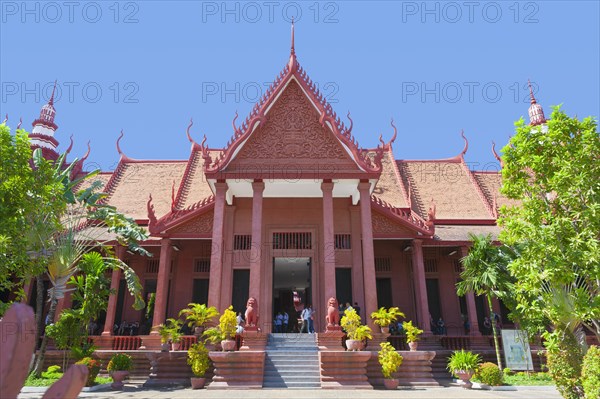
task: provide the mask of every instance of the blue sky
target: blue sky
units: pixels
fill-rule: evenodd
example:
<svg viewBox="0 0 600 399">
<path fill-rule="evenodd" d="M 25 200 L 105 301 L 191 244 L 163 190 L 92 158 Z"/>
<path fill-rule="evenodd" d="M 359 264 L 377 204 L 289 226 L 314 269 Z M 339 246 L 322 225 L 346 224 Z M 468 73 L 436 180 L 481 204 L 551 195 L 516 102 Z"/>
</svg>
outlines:
<svg viewBox="0 0 600 399">
<path fill-rule="evenodd" d="M 237 109 L 243 117 L 285 64 L 289 55 L 291 17 L 296 17 L 296 50 L 299 62 L 318 83 L 339 115 L 352 114 L 355 135 L 363 147 L 376 146 L 380 132 L 387 138 L 391 137 L 390 117 L 395 119 L 399 134 L 393 150 L 399 159 L 426 159 L 452 157 L 464 147 L 459 133 L 463 128 L 470 142 L 467 159 L 475 169 L 488 168 L 493 159 L 490 149 L 492 140 L 502 147 L 514 130 L 513 122 L 528 113 L 528 77 L 538 86 L 537 98 L 549 116 L 550 106 L 562 103 L 567 113 L 581 117 L 600 114 L 600 60 L 599 1 L 509 1 L 421 2 L 310 1 L 302 2 L 142 1 L 50 2 L 1 0 L 0 115 L 9 114 L 9 125 L 14 127 L 21 116 L 28 130 L 51 92 L 52 81 L 59 80 L 60 95 L 56 102 L 59 148 L 66 149 L 71 133 L 75 139 L 74 154 L 83 154 L 87 140 L 93 141 L 88 167 L 114 168 L 119 158 L 114 145 L 121 129 L 126 133 L 121 145 L 128 157 L 146 159 L 186 159 L 190 153 L 185 131 L 191 116 L 195 123 L 191 133 L 199 142 L 205 133 L 211 146 L 222 147 L 232 134 L 231 121 Z"/>
</svg>

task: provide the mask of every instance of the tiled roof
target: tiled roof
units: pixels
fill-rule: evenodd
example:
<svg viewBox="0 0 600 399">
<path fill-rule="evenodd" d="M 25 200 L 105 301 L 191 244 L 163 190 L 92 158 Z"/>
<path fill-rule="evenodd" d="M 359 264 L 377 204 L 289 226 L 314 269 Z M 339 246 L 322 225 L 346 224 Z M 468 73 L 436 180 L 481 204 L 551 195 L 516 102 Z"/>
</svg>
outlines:
<svg viewBox="0 0 600 399">
<path fill-rule="evenodd" d="M 402 183 L 392 156 L 391 151 L 385 151 L 382 161 L 382 170 L 380 178 L 374 190 L 373 194 L 388 203 L 397 208 L 408 208 L 409 206 L 402 188 Z"/>
<path fill-rule="evenodd" d="M 149 195 L 152 194 L 156 213 L 159 217 L 171 211 L 173 184 L 177 191 L 186 166 L 186 161 L 144 161 L 126 162 L 122 161 L 115 171 L 107 188 L 110 194 L 108 202 L 126 215 L 135 219 L 147 219 L 147 203 Z"/>
<path fill-rule="evenodd" d="M 397 161 L 400 171 L 410 188 L 413 209 L 420 214 L 422 218 L 427 218 L 427 212 L 431 205 L 431 200 L 435 203 L 436 208 L 435 219 L 488 220 L 493 219 L 484 200 L 478 191 L 479 189 L 465 164 L 458 159 L 450 160 L 426 161 Z"/>
<path fill-rule="evenodd" d="M 502 177 L 500 172 L 473 172 L 474 177 L 484 193 L 486 198 L 492 206 L 496 200 L 498 210 L 502 205 L 516 205 L 518 202 L 505 197 L 500 194 L 500 190 L 502 183 Z"/>
<path fill-rule="evenodd" d="M 191 153 L 186 170 L 186 174 L 182 175 L 180 182 L 180 191 L 177 204 L 177 209 L 184 209 L 196 203 L 213 194 L 203 172 L 203 163 L 202 154 L 200 150 L 195 150 Z M 208 154 L 214 159 L 222 152 L 217 150 L 210 150 Z M 164 215 L 157 212 L 158 217 Z"/>
<path fill-rule="evenodd" d="M 493 240 L 497 239 L 501 229 L 497 226 L 473 225 L 436 225 L 434 239 L 445 241 L 470 241 L 469 234 L 470 233 L 477 235 L 486 235 L 490 234 Z"/>
</svg>

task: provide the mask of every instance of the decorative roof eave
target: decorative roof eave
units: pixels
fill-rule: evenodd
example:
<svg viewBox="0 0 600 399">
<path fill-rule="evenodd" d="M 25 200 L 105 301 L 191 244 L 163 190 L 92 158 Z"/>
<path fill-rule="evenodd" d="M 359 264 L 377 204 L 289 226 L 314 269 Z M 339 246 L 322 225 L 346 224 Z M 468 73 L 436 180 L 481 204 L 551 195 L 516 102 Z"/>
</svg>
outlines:
<svg viewBox="0 0 600 399">
<path fill-rule="evenodd" d="M 424 236 L 432 237 L 435 233 L 435 227 L 433 223 L 429 223 L 422 218 L 412 210 L 407 211 L 393 206 L 385 201 L 373 195 L 371 197 L 371 205 L 380 212 L 397 220 L 402 224 L 414 230 Z"/>
<path fill-rule="evenodd" d="M 352 133 L 353 122 L 349 114 L 350 126 L 346 127 L 317 87 L 297 61 L 294 52 L 290 57 L 290 62 L 284 67 L 239 128 L 236 126 L 237 112 L 232 122 L 234 131 L 233 135 L 218 158 L 213 161 L 208 154 L 208 148 L 202 145 L 206 173 L 212 174 L 222 171 L 229 163 L 238 150 L 260 124 L 266 122 L 266 114 L 269 108 L 283 91 L 292 79 L 295 79 L 317 109 L 320 115 L 320 123 L 324 126 L 328 126 L 341 143 L 345 146 L 353 159 L 364 172 L 381 172 L 381 161 L 384 149 L 382 145 L 376 148 L 377 153 L 373 161 L 367 156 L 367 150 L 360 148 Z"/>
<path fill-rule="evenodd" d="M 154 210 L 154 206 L 152 203 L 152 196 L 150 195 L 147 203 L 148 219 L 149 220 L 148 227 L 150 234 L 155 236 L 164 234 L 168 230 L 181 224 L 195 217 L 208 211 L 214 207 L 215 198 L 212 195 L 203 199 L 199 202 L 195 203 L 184 209 L 178 210 L 173 210 L 160 218 L 157 218 Z"/>
<path fill-rule="evenodd" d="M 470 181 L 473 186 L 491 218 L 496 219 L 497 217 L 497 213 L 494 209 L 493 205 L 489 202 L 483 191 L 481 187 L 475 178 L 474 174 L 469 168 L 464 159 L 464 155 L 468 148 L 468 142 L 463 132 L 460 133 L 465 141 L 465 147 L 462 153 L 459 155 L 462 168 L 469 178 Z"/>
</svg>

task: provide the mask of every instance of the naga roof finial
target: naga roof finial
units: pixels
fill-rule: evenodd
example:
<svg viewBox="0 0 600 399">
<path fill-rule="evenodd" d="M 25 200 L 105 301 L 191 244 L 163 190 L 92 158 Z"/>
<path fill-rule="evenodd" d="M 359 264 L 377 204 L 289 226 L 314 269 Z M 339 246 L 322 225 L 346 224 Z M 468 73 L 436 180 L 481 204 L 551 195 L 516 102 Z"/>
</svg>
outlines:
<svg viewBox="0 0 600 399">
<path fill-rule="evenodd" d="M 189 141 L 193 144 L 197 144 L 193 139 L 190 134 L 190 130 L 193 125 L 193 118 L 190 118 L 190 123 L 188 126 L 186 130 L 186 134 Z"/>
<path fill-rule="evenodd" d="M 468 149 L 468 140 L 464 134 L 464 130 L 461 130 L 461 136 L 465 142 L 465 145 L 460 155 L 462 158 L 465 155 Z"/>
<path fill-rule="evenodd" d="M 149 199 L 147 203 L 147 210 L 149 222 L 149 226 L 148 227 L 151 232 L 156 225 L 157 223 L 157 220 L 153 204 L 152 203 L 152 196 L 153 195 L 149 194 Z"/>
<path fill-rule="evenodd" d="M 70 138 L 70 144 L 66 151 L 66 154 L 69 154 L 71 151 L 73 147 L 74 142 L 73 139 L 73 135 L 71 135 Z"/>
<path fill-rule="evenodd" d="M 5 116 L 5 118 L 2 123 L 5 124 L 8 122 L 8 112 Z"/>
<path fill-rule="evenodd" d="M 436 217 L 436 204 L 433 198 L 431 198 L 430 205 L 430 206 L 427 213 L 428 213 L 428 222 L 432 224 Z"/>
<path fill-rule="evenodd" d="M 17 130 L 21 128 L 22 122 L 22 116 L 19 120 L 19 122 L 16 128 Z"/>
<path fill-rule="evenodd" d="M 393 127 L 394 131 L 392 138 L 390 140 L 389 144 L 393 144 L 397 137 L 397 129 L 394 123 L 394 119 L 392 117 L 391 122 L 391 126 Z"/>
<path fill-rule="evenodd" d="M 348 134 L 351 134 L 353 127 L 353 121 L 351 117 L 350 116 L 350 111 L 348 111 L 347 116 L 348 120 L 349 118 L 350 124 L 350 125 L 347 130 Z"/>
<path fill-rule="evenodd" d="M 501 158 L 497 153 L 495 149 L 495 143 L 496 142 L 492 141 L 492 152 L 497 161 L 499 162 L 501 167 L 504 167 L 503 162 Z"/>
<path fill-rule="evenodd" d="M 123 137 L 124 136 L 124 132 L 125 131 L 121 130 L 120 135 L 116 142 L 116 144 L 117 150 L 120 156 L 126 158 L 125 154 L 122 151 L 120 147 L 120 141 Z"/>
<path fill-rule="evenodd" d="M 90 142 L 88 139 L 87 146 L 87 151 L 81 159 L 81 163 L 82 163 L 87 159 L 90 154 L 91 151 Z"/>
</svg>

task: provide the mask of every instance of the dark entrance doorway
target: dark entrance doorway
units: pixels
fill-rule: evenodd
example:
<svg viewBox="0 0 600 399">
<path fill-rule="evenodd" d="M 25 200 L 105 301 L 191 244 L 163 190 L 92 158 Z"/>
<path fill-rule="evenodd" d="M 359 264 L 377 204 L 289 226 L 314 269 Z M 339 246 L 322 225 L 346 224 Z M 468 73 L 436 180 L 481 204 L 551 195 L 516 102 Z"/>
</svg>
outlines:
<svg viewBox="0 0 600 399">
<path fill-rule="evenodd" d="M 311 258 L 307 257 L 294 258 L 280 257 L 275 257 L 273 260 L 273 323 L 279 312 L 284 312 L 288 314 L 289 321 L 287 331 L 282 332 L 293 332 L 298 331 L 298 325 L 297 320 L 301 311 L 306 304 L 312 304 L 311 280 Z M 295 293 L 297 293 L 297 298 L 294 302 Z M 274 327 L 271 331 L 277 331 Z"/>
</svg>

